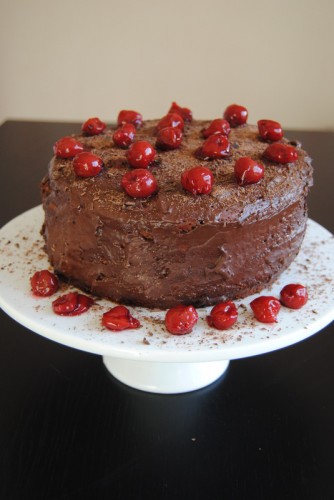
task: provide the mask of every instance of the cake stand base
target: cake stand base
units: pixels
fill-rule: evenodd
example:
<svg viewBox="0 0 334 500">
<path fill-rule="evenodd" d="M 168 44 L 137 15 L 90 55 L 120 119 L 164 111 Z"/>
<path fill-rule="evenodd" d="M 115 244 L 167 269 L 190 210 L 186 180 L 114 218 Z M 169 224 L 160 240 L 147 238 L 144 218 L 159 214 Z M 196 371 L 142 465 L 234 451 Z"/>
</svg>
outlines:
<svg viewBox="0 0 334 500">
<path fill-rule="evenodd" d="M 214 382 L 222 376 L 226 370 L 229 364 L 228 360 L 205 362 L 183 362 L 179 363 L 169 362 L 155 362 L 139 360 L 133 360 L 118 358 L 107 356 L 103 356 L 103 360 L 104 364 L 110 373 L 117 379 L 123 383 L 133 388 L 152 393 L 169 394 L 174 394 L 192 391 L 202 388 Z"/>
</svg>

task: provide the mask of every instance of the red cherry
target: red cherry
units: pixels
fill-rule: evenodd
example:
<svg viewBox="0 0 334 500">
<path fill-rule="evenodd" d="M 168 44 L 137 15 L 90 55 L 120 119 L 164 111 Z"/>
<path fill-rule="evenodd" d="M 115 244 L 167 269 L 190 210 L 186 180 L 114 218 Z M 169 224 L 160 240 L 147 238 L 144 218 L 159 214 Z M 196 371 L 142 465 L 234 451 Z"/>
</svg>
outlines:
<svg viewBox="0 0 334 500">
<path fill-rule="evenodd" d="M 225 109 L 223 116 L 230 124 L 232 127 L 236 127 L 240 125 L 244 124 L 247 122 L 248 114 L 248 110 L 244 107 L 236 104 L 232 104 Z"/>
<path fill-rule="evenodd" d="M 188 191 L 194 195 L 203 194 L 208 194 L 212 191 L 213 181 L 213 175 L 211 171 L 207 168 L 203 166 L 197 166 L 183 172 L 181 176 L 181 183 L 184 189 Z"/>
<path fill-rule="evenodd" d="M 78 305 L 78 293 L 76 292 L 70 292 L 70 293 L 63 295 L 59 297 L 54 301 L 52 303 L 52 307 L 54 312 L 59 315 L 69 315 L 73 313 L 77 307 Z"/>
<path fill-rule="evenodd" d="M 163 150 L 170 150 L 175 149 L 179 147 L 182 141 L 182 131 L 178 128 L 171 127 L 167 127 L 160 130 L 157 135 L 156 147 Z"/>
<path fill-rule="evenodd" d="M 120 127 L 126 123 L 130 123 L 132 124 L 137 128 L 138 128 L 142 125 L 143 119 L 142 115 L 136 111 L 130 110 L 121 110 L 118 115 L 118 117 L 117 122 Z"/>
<path fill-rule="evenodd" d="M 131 145 L 135 137 L 136 132 L 136 128 L 132 124 L 128 123 L 126 123 L 114 132 L 113 136 L 113 140 L 116 146 L 126 149 L 127 148 Z"/>
<path fill-rule="evenodd" d="M 122 178 L 121 185 L 125 191 L 130 197 L 137 198 L 144 198 L 149 196 L 156 192 L 158 188 L 157 182 L 153 174 L 146 169 L 139 169 L 139 168 L 127 172 Z"/>
<path fill-rule="evenodd" d="M 236 162 L 234 166 L 234 173 L 238 184 L 242 186 L 259 182 L 263 178 L 264 174 L 264 166 L 260 163 L 248 157 L 240 157 Z"/>
<path fill-rule="evenodd" d="M 176 113 L 169 113 L 166 115 L 158 122 L 157 127 L 157 131 L 159 131 L 164 128 L 169 127 L 176 127 L 180 129 L 182 131 L 184 127 L 184 121 L 181 115 L 180 115 Z"/>
<path fill-rule="evenodd" d="M 230 156 L 230 144 L 226 136 L 222 134 L 215 134 L 208 137 L 204 142 L 201 148 L 198 149 L 195 154 L 199 158 L 204 160 L 208 160 L 224 158 Z"/>
<path fill-rule="evenodd" d="M 266 149 L 263 154 L 264 157 L 272 162 L 284 164 L 293 163 L 298 160 L 298 154 L 297 150 L 293 146 L 281 143 L 271 143 Z"/>
<path fill-rule="evenodd" d="M 50 296 L 57 291 L 59 286 L 57 277 L 54 274 L 47 270 L 41 270 L 43 271 L 38 271 L 34 273 L 34 274 L 30 279 L 32 291 L 34 295 L 44 297 Z"/>
<path fill-rule="evenodd" d="M 54 144 L 53 149 L 54 153 L 56 157 L 65 159 L 72 158 L 84 150 L 84 145 L 73 137 L 67 136 L 60 139 Z"/>
<path fill-rule="evenodd" d="M 129 309 L 126 307 L 121 305 L 114 307 L 107 312 L 103 314 L 102 319 L 102 325 L 108 329 L 112 331 L 121 331 L 127 329 L 133 329 L 138 328 L 141 326 L 139 321 L 131 315 Z"/>
<path fill-rule="evenodd" d="M 214 119 L 207 128 L 202 130 L 202 134 L 204 138 L 207 138 L 212 135 L 217 134 L 223 134 L 227 136 L 229 135 L 230 131 L 230 125 L 228 121 L 224 119 Z"/>
<path fill-rule="evenodd" d="M 193 118 L 192 111 L 188 108 L 184 107 L 180 107 L 176 102 L 172 102 L 172 104 L 168 112 L 169 113 L 175 113 L 182 117 L 184 121 L 189 122 L 191 122 Z"/>
<path fill-rule="evenodd" d="M 146 168 L 153 162 L 156 153 L 154 148 L 149 142 L 145 141 L 139 141 L 132 144 L 129 148 L 127 152 L 127 158 L 129 163 L 131 167 L 136 168 Z"/>
<path fill-rule="evenodd" d="M 280 295 L 281 303 L 285 306 L 294 309 L 298 309 L 305 305 L 308 299 L 308 293 L 306 287 L 300 284 L 288 284 L 281 290 Z"/>
<path fill-rule="evenodd" d="M 93 177 L 99 174 L 102 169 L 103 163 L 101 158 L 91 153 L 87 152 L 82 152 L 77 155 L 73 160 L 73 167 L 75 172 L 77 176 L 82 177 Z"/>
<path fill-rule="evenodd" d="M 270 296 L 261 296 L 251 301 L 250 305 L 257 320 L 264 323 L 270 323 L 277 322 L 277 316 L 281 306 L 279 300 L 274 297 Z"/>
<path fill-rule="evenodd" d="M 94 303 L 93 299 L 85 295 L 81 294 L 77 292 L 71 292 L 61 296 L 52 302 L 52 306 L 54 313 L 64 316 L 74 316 L 79 315 L 87 311 Z"/>
<path fill-rule="evenodd" d="M 198 320 L 198 314 L 195 308 L 191 306 L 178 305 L 168 310 L 165 317 L 165 326 L 169 333 L 176 335 L 182 335 L 190 333 Z"/>
<path fill-rule="evenodd" d="M 207 321 L 210 326 L 220 330 L 224 330 L 229 328 L 237 321 L 238 313 L 236 305 L 231 301 L 222 302 L 215 305 L 211 311 L 209 316 L 207 317 Z"/>
<path fill-rule="evenodd" d="M 102 122 L 99 118 L 95 117 L 87 120 L 82 126 L 82 131 L 86 134 L 90 136 L 97 135 L 103 132 L 106 127 L 106 123 Z"/>
<path fill-rule="evenodd" d="M 283 138 L 283 131 L 281 126 L 278 122 L 270 120 L 259 120 L 257 123 L 260 136 L 260 137 L 266 141 L 277 141 Z"/>
<path fill-rule="evenodd" d="M 81 314 L 85 312 L 94 304 L 94 300 L 91 298 L 87 296 L 82 294 L 78 294 L 77 299 L 77 306 L 75 310 L 70 314 L 72 316 Z"/>
</svg>

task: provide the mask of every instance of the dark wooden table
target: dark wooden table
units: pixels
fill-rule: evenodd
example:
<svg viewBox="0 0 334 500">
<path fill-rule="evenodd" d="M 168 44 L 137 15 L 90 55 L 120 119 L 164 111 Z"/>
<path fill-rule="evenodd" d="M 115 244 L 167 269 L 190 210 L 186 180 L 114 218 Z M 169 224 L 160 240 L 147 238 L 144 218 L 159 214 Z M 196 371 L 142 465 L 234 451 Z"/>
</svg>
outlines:
<svg viewBox="0 0 334 500">
<path fill-rule="evenodd" d="M 100 357 L 59 345 L 27 330 L 1 312 L 0 355 L 0 472 L 0 498 L 6 500 L 125 499 L 230 499 L 334 499 L 334 337 L 333 324 L 311 338 L 293 346 L 272 353 L 232 362 L 224 379 L 204 389 L 183 395 L 155 395 L 132 390 L 113 379 L 105 370 Z M 44 174 L 56 139 L 79 129 L 77 124 L 8 121 L 0 127 L 1 185 L 1 225 L 22 212 L 40 203 L 38 183 Z M 309 199 L 310 216 L 333 232 L 334 132 L 294 132 L 288 134 L 290 138 L 299 138 L 314 160 L 316 182 Z"/>
</svg>

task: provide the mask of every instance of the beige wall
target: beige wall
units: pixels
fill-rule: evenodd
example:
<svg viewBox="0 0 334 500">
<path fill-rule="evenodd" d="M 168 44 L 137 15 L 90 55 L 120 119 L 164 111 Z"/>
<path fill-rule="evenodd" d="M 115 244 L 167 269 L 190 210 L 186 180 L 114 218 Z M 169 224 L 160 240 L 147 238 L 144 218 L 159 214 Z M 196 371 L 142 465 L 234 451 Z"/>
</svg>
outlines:
<svg viewBox="0 0 334 500">
<path fill-rule="evenodd" d="M 197 118 L 219 117 L 226 105 L 235 102 L 248 106 L 251 123 L 261 118 L 277 119 L 285 127 L 334 129 L 334 0 L 328 0 L 191 0 L 52 0 L 0 0 L 1 10 L 0 32 L 1 46 L 0 121 L 7 119 L 83 120 L 90 116 L 97 116 L 109 122 L 115 120 L 119 109 L 137 109 L 147 118 L 159 117 L 166 112 L 172 100 L 191 108 Z"/>
</svg>

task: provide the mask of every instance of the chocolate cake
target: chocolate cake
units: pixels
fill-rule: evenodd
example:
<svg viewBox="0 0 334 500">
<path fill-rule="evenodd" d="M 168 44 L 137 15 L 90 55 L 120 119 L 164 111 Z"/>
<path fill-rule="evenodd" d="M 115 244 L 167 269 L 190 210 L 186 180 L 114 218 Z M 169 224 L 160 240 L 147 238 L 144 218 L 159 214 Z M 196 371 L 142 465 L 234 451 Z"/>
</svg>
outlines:
<svg viewBox="0 0 334 500">
<path fill-rule="evenodd" d="M 121 183 L 125 173 L 132 170 L 127 159 L 127 150 L 116 146 L 112 137 L 118 126 L 107 127 L 96 135 L 81 134 L 72 137 L 80 141 L 84 149 L 102 158 L 103 166 L 97 176 L 79 177 L 73 169 L 73 159 L 53 157 L 49 166 L 48 174 L 42 182 L 42 198 L 45 215 L 43 230 L 47 254 L 56 272 L 92 294 L 109 298 L 119 303 L 161 308 L 167 308 L 180 304 L 204 306 L 227 300 L 239 298 L 258 292 L 275 280 L 297 255 L 304 237 L 307 219 L 306 195 L 312 182 L 311 160 L 299 144 L 292 143 L 299 155 L 295 162 L 283 164 L 266 159 L 264 153 L 269 143 L 260 138 L 258 126 L 246 124 L 232 127 L 228 137 L 229 151 L 225 157 L 211 160 L 200 154 L 204 140 L 202 131 L 210 125 L 210 121 L 193 120 L 185 123 L 180 146 L 171 150 L 156 149 L 156 154 L 148 169 L 156 179 L 158 188 L 154 194 L 143 198 L 130 197 L 124 190 Z M 181 175 L 186 170 L 199 165 L 209 168 L 213 174 L 214 184 L 210 193 L 195 195 L 185 190 L 181 183 Z M 250 157 L 264 165 L 264 177 L 258 182 L 241 186 L 235 179 L 234 164 L 240 157 Z M 146 120 L 136 129 L 135 142 L 145 140 L 156 146 L 158 120 Z M 282 138 L 278 143 L 289 144 L 288 139 Z"/>
</svg>

